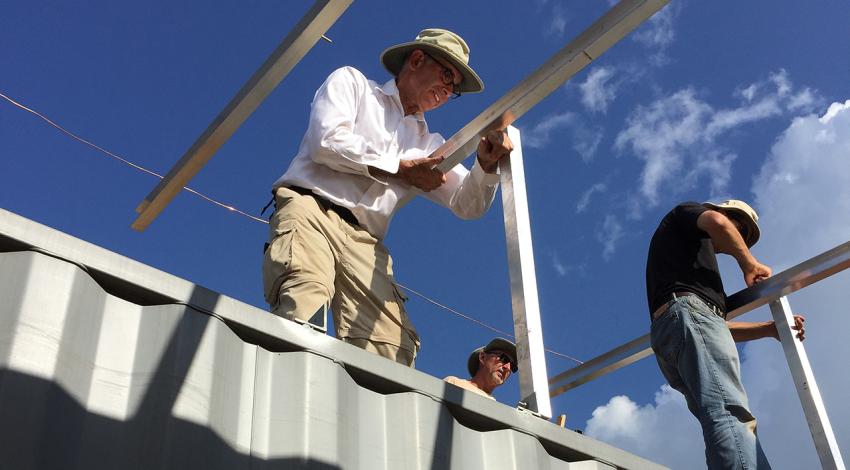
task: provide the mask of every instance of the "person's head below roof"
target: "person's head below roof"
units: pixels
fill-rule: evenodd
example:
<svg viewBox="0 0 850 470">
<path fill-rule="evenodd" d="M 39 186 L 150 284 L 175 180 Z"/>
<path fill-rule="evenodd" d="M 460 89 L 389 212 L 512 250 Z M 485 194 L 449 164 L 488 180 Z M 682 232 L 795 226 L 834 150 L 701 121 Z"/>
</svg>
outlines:
<svg viewBox="0 0 850 470">
<path fill-rule="evenodd" d="M 752 247 L 757 243 L 760 237 L 760 229 L 757 223 L 758 219 L 758 215 L 754 209 L 748 204 L 743 201 L 733 199 L 716 203 L 708 202 L 701 203 L 706 208 L 722 212 L 736 224 L 747 246 Z"/>
<path fill-rule="evenodd" d="M 482 91 L 484 86 L 482 80 L 469 65 L 470 50 L 466 42 L 458 35 L 448 30 L 432 28 L 421 31 L 414 40 L 387 48 L 381 55 L 381 61 L 387 70 L 396 77 L 399 93 L 406 115 L 430 111 L 442 105 L 452 97 L 457 97 L 464 93 L 477 93 Z"/>
<path fill-rule="evenodd" d="M 474 382 L 479 382 L 489 394 L 494 388 L 504 383 L 510 375 L 518 370 L 516 348 L 514 343 L 502 338 L 495 338 L 487 344 L 472 351 L 468 359 L 467 365 L 468 371 Z"/>
</svg>

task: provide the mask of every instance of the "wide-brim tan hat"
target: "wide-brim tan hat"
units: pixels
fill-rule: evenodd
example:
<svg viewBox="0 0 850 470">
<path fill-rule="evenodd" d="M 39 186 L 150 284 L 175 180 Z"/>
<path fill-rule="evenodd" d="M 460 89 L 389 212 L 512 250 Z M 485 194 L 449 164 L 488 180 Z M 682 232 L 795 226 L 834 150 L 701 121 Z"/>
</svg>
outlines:
<svg viewBox="0 0 850 470">
<path fill-rule="evenodd" d="M 477 93 L 482 91 L 484 87 L 483 82 L 473 69 L 468 65 L 470 51 L 466 42 L 458 35 L 448 30 L 434 28 L 422 30 L 413 41 L 400 44 L 388 48 L 381 55 L 381 61 L 388 71 L 396 77 L 401 70 L 408 53 L 416 49 L 420 49 L 431 55 L 437 55 L 447 60 L 455 66 L 463 77 L 458 91 L 462 93 Z"/>
<path fill-rule="evenodd" d="M 756 244 L 760 237 L 760 229 L 757 223 L 758 215 L 752 207 L 743 201 L 737 200 L 728 200 L 719 203 L 705 202 L 702 205 L 708 208 L 716 210 L 721 210 L 734 217 L 747 228 L 744 240 L 747 246 L 751 247 Z"/>
<path fill-rule="evenodd" d="M 501 338 L 495 338 L 486 345 L 478 348 L 472 351 L 468 359 L 468 371 L 471 377 L 474 377 L 478 371 L 480 364 L 478 357 L 480 352 L 488 352 L 496 350 L 502 351 L 510 357 L 511 361 L 511 371 L 515 373 L 518 370 L 517 361 L 516 347 L 514 343 L 508 340 Z"/>
</svg>

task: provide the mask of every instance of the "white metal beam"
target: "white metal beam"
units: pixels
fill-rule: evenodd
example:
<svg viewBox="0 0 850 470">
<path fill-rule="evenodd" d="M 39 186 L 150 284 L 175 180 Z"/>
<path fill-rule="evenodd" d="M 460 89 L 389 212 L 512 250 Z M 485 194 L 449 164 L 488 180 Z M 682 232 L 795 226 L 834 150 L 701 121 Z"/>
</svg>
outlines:
<svg viewBox="0 0 850 470">
<path fill-rule="evenodd" d="M 350 5 L 353 0 L 317 0 L 313 6 L 232 99 L 188 150 L 136 209 L 138 216 L 131 226 L 134 230 L 143 231 L 159 214 L 181 190 L 201 169 L 276 87 Z"/>
<path fill-rule="evenodd" d="M 528 409 L 548 418 L 552 416 L 547 379 L 547 375 L 538 298 L 524 170 L 519 129 L 509 126 L 506 131 L 514 146 L 510 158 L 502 160 L 500 164 L 501 186 L 513 312 L 514 326 L 517 348 L 521 399 Z"/>
<path fill-rule="evenodd" d="M 823 469 L 832 470 L 844 470 L 845 466 L 811 367 L 803 343 L 795 338 L 796 332 L 790 328 L 794 323 L 793 314 L 787 299 L 784 296 L 770 303 L 770 307 L 797 392 Z"/>
</svg>

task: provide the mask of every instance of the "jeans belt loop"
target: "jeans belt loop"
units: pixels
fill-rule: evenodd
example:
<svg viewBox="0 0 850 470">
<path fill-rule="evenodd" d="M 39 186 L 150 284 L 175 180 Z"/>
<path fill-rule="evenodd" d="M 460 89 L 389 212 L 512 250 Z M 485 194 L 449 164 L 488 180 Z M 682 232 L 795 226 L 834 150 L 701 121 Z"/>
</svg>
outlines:
<svg viewBox="0 0 850 470">
<path fill-rule="evenodd" d="M 671 294 L 672 298 L 657 309 L 652 315 L 652 319 L 654 320 L 658 318 L 666 312 L 675 300 L 682 297 L 691 296 L 696 296 L 703 299 L 694 293 L 686 291 L 682 291 L 680 292 L 675 292 Z M 726 317 L 719 307 L 708 301 L 703 300 L 703 301 L 713 313 L 725 320 Z"/>
<path fill-rule="evenodd" d="M 687 292 L 685 293 L 679 293 L 679 297 L 687 295 L 692 295 L 696 296 L 701 299 L 706 306 L 716 315 L 721 317 L 725 319 L 725 315 L 721 312 L 720 308 L 713 303 L 703 299 L 696 294 Z M 673 293 L 674 301 L 676 298 L 678 293 Z"/>
</svg>

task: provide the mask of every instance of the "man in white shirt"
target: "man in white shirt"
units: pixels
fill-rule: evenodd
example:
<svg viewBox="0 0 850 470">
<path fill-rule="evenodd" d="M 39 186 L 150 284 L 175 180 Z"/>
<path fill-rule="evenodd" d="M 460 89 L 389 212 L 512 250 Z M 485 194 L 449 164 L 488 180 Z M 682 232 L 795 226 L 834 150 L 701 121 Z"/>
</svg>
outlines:
<svg viewBox="0 0 850 470">
<path fill-rule="evenodd" d="M 473 350 L 468 359 L 467 366 L 471 378 L 467 380 L 454 376 L 445 377 L 444 381 L 486 397 L 496 400 L 492 395 L 494 389 L 504 384 L 511 374 L 517 372 L 516 347 L 514 343 L 502 338 L 495 338 L 486 345 Z"/>
<path fill-rule="evenodd" d="M 498 187 L 498 161 L 510 154 L 513 146 L 503 130 L 489 132 L 479 143 L 477 156 L 471 171 L 459 164 L 446 174 L 434 168 L 445 156 L 429 157 L 445 140 L 438 134 L 429 132 L 423 114 L 444 104 L 451 96 L 482 91 L 483 82 L 469 66 L 469 47 L 457 34 L 441 29 L 425 29 L 413 41 L 393 46 L 382 52 L 381 61 L 394 77 L 382 85 L 369 80 L 353 67 L 344 67 L 334 71 L 317 91 L 312 104 L 308 128 L 290 167 L 274 184 L 276 210 L 270 221 L 270 241 L 264 257 L 263 271 L 265 295 L 273 313 L 299 322 L 322 323 L 328 308 L 332 308 L 337 338 L 412 367 L 421 342 L 403 306 L 405 298 L 394 282 L 391 257 L 382 242 L 394 213 L 415 196 L 421 194 L 465 219 L 478 218 L 490 207 Z"/>
</svg>

